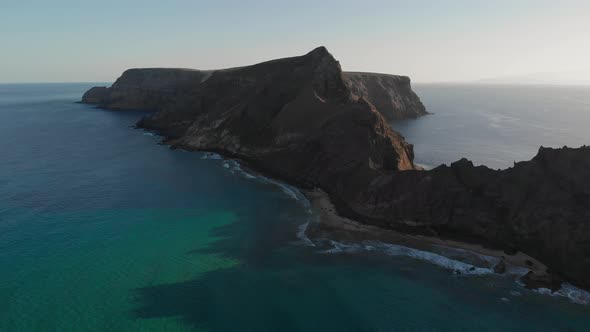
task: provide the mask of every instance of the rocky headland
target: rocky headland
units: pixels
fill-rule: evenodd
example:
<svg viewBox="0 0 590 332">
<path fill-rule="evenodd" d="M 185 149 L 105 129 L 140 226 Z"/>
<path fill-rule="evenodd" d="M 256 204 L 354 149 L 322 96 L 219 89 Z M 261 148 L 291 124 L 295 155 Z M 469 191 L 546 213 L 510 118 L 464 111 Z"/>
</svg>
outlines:
<svg viewBox="0 0 590 332">
<path fill-rule="evenodd" d="M 340 215 L 377 229 L 483 245 L 513 255 L 521 252 L 544 263 L 549 270 L 533 272 L 523 280 L 535 288 L 542 285 L 556 290 L 563 279 L 585 288 L 590 288 L 590 147 L 552 149 L 543 147 L 531 161 L 521 162 L 506 170 L 493 170 L 483 166 L 475 166 L 465 159 L 427 171 L 414 165 L 412 145 L 390 127 L 388 122 L 427 114 L 423 105 L 411 89 L 409 78 L 394 75 L 343 72 L 339 64 L 323 46 L 303 56 L 275 60 L 244 67 L 211 71 L 180 69 L 129 69 L 110 87 L 94 87 L 83 96 L 82 102 L 116 110 L 151 110 L 155 112 L 138 121 L 137 126 L 161 132 L 172 147 L 194 150 L 213 151 L 244 160 L 252 167 L 305 189 L 319 188 L 328 195 Z M 310 228 L 310 232 L 330 231 L 331 224 L 323 223 Z"/>
</svg>

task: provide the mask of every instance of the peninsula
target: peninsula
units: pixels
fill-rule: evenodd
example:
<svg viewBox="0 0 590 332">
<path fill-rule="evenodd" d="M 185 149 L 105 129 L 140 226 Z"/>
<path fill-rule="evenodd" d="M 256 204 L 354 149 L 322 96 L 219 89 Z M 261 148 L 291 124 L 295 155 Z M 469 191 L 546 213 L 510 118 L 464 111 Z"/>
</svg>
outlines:
<svg viewBox="0 0 590 332">
<path fill-rule="evenodd" d="M 508 255 L 522 252 L 544 263 L 549 270 L 527 276 L 526 280 L 532 287 L 541 286 L 557 289 L 563 280 L 590 289 L 590 147 L 552 149 L 543 147 L 531 161 L 515 163 L 514 167 L 503 170 L 493 170 L 483 166 L 475 166 L 465 159 L 427 171 L 413 164 L 413 146 L 389 126 L 390 121 L 421 116 L 427 113 L 418 96 L 412 91 L 409 77 L 380 74 L 343 72 L 339 64 L 323 46 L 302 56 L 275 60 L 244 67 L 207 71 L 184 69 L 129 69 L 110 87 L 94 87 L 84 94 L 82 102 L 113 110 L 150 110 L 155 112 L 138 121 L 138 127 L 159 131 L 167 137 L 166 142 L 176 148 L 217 152 L 243 160 L 256 169 L 308 190 L 318 188 L 327 194 L 339 214 L 364 224 L 381 229 L 479 244 L 502 250 Z"/>
</svg>

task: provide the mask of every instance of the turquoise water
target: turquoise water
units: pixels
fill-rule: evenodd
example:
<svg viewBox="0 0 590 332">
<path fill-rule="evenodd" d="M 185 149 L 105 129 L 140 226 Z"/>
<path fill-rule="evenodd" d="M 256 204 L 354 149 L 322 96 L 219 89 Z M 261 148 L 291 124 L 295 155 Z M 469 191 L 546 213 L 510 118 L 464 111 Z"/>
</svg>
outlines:
<svg viewBox="0 0 590 332">
<path fill-rule="evenodd" d="M 44 84 L 36 85 L 0 85 L 0 141 L 3 147 L 0 162 L 0 331 L 291 331 L 314 330 L 368 331 L 589 331 L 590 307 L 571 303 L 567 298 L 545 296 L 522 289 L 511 277 L 456 275 L 440 267 L 410 258 L 363 250 L 357 253 L 328 254 L 316 247 L 309 247 L 297 235 L 299 227 L 311 218 L 304 201 L 285 188 L 240 172 L 234 163 L 215 159 L 202 159 L 204 154 L 170 150 L 159 143 L 159 137 L 130 128 L 143 113 L 105 111 L 74 103 L 91 84 Z"/>
</svg>

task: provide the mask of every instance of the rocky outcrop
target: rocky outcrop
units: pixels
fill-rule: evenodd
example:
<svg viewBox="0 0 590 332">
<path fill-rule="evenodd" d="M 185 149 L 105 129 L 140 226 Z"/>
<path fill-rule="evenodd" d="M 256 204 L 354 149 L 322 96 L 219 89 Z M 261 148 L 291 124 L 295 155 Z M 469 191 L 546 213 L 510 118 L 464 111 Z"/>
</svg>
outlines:
<svg viewBox="0 0 590 332">
<path fill-rule="evenodd" d="M 375 105 L 393 110 L 394 106 L 380 104 L 385 90 L 376 89 L 372 83 L 388 86 L 383 79 L 365 74 L 345 74 L 339 64 L 325 48 L 321 47 L 303 56 L 276 60 L 245 67 L 209 72 L 172 70 L 162 77 L 145 70 L 127 71 L 112 87 L 90 89 L 82 101 L 113 109 L 154 109 L 158 111 L 140 120 L 138 126 L 159 131 L 167 136 L 170 145 L 187 149 L 216 151 L 245 160 L 253 167 L 302 187 L 318 187 L 330 195 L 339 213 L 364 223 L 404 232 L 424 234 L 483 244 L 510 252 L 522 251 L 546 263 L 557 280 L 565 279 L 590 289 L 590 148 L 540 149 L 534 160 L 518 163 L 508 170 L 493 170 L 483 166 L 476 167 L 466 159 L 427 172 L 414 167 L 412 146 L 390 127 Z M 410 105 L 414 99 L 408 95 L 399 105 Z M 409 90 L 409 80 L 400 85 Z M 182 81 L 175 75 L 185 75 Z"/>
<path fill-rule="evenodd" d="M 377 108 L 380 112 L 388 121 L 401 120 L 411 118 L 416 118 L 428 114 L 424 106 L 417 95 L 412 91 L 409 77 L 374 73 L 348 72 L 343 73 L 350 82 L 351 91 L 358 96 L 362 96 Z"/>
<path fill-rule="evenodd" d="M 141 69 L 130 69 L 124 72 L 111 87 L 94 87 L 82 96 L 82 103 L 95 104 L 102 108 L 116 110 L 160 110 L 165 106 L 172 104 L 179 98 L 188 98 L 210 84 L 202 84 L 215 73 L 219 75 L 225 75 L 229 72 L 242 72 L 240 68 L 236 68 L 213 71 L 204 71 L 188 69 L 162 68 L 145 68 Z M 356 100 L 361 97 L 372 104 L 388 121 L 414 118 L 428 114 L 419 98 L 411 89 L 409 77 L 383 74 L 343 72 L 342 80 Z"/>
<path fill-rule="evenodd" d="M 345 195 L 377 171 L 414 169 L 412 146 L 406 143 L 400 135 L 392 131 L 383 118 L 370 103 L 352 93 L 338 63 L 323 46 L 303 56 L 276 60 L 236 69 L 215 71 L 194 93 L 177 99 L 159 112 L 140 121 L 138 126 L 158 130 L 171 137 L 169 144 L 188 149 L 219 151 L 246 160 L 260 168 L 277 176 L 306 187 L 318 186 L 330 188 L 339 195 Z M 349 182 L 344 179 L 358 179 Z"/>
<path fill-rule="evenodd" d="M 111 87 L 95 87 L 86 92 L 82 98 L 82 103 L 95 104 L 102 108 L 117 110 L 158 110 L 180 96 L 190 93 L 204 80 L 212 73 L 209 71 L 202 71 L 189 69 L 157 68 L 152 68 L 148 69 L 130 69 L 124 72 Z"/>
<path fill-rule="evenodd" d="M 345 212 L 368 223 L 406 232 L 427 234 L 440 237 L 485 244 L 491 247 L 503 249 L 508 253 L 522 251 L 546 264 L 557 280 L 563 278 L 590 289 L 590 147 L 564 148 L 559 149 L 541 148 L 536 156 L 530 161 L 517 163 L 511 168 L 504 170 L 492 170 L 484 166 L 475 167 L 470 161 L 463 159 L 448 166 L 444 165 L 429 171 L 390 172 L 373 178 L 366 190 L 359 191 L 357 197 L 340 205 Z"/>
</svg>

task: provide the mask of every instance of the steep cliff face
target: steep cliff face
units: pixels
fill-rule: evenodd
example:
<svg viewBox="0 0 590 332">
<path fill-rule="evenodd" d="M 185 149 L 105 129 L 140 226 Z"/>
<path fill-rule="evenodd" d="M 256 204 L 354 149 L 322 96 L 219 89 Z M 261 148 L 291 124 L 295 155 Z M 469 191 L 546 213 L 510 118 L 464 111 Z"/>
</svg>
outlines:
<svg viewBox="0 0 590 332">
<path fill-rule="evenodd" d="M 82 103 L 95 104 L 103 108 L 117 110 L 160 110 L 175 103 L 179 99 L 187 99 L 199 93 L 200 88 L 206 88 L 210 84 L 202 84 L 215 74 L 233 78 L 235 84 L 240 84 L 241 77 L 227 75 L 228 71 L 242 73 L 247 72 L 249 67 L 211 71 L 203 71 L 190 69 L 158 68 L 129 69 L 122 74 L 111 87 L 94 87 L 82 96 Z M 414 118 L 427 114 L 424 106 L 417 95 L 411 89 L 409 77 L 384 74 L 341 72 L 343 83 L 356 100 L 361 97 L 373 105 L 388 121 Z M 316 86 L 314 88 L 320 92 L 326 87 Z M 321 71 L 316 75 L 324 75 Z M 260 79 L 260 77 L 255 77 L 251 79 Z M 182 106 L 177 109 L 181 110 Z"/>
<path fill-rule="evenodd" d="M 429 171 L 417 170 L 413 163 L 412 146 L 389 127 L 382 113 L 408 112 L 422 109 L 410 89 L 408 80 L 399 77 L 342 72 L 339 64 L 325 48 L 321 47 L 303 56 L 276 60 L 245 67 L 208 72 L 179 70 L 129 70 L 112 87 L 93 88 L 84 95 L 83 101 L 111 109 L 152 109 L 158 111 L 138 122 L 138 126 L 157 130 L 168 136 L 170 145 L 189 149 L 217 151 L 246 160 L 256 168 L 303 187 L 319 187 L 329 194 L 340 213 L 365 223 L 406 232 L 419 233 L 486 244 L 510 251 L 520 250 L 546 263 L 557 280 L 562 277 L 590 289 L 590 148 L 570 149 L 541 149 L 533 160 L 516 164 L 512 169 L 497 171 L 464 160 Z"/>
<path fill-rule="evenodd" d="M 417 95 L 412 91 L 409 77 L 374 73 L 346 72 L 343 74 L 350 82 L 351 91 L 358 96 L 362 96 L 368 101 L 373 104 L 388 121 L 400 120 L 411 118 L 416 118 L 428 114 L 424 106 Z"/>
<path fill-rule="evenodd" d="M 377 171 L 414 169 L 412 147 L 398 134 L 392 131 L 383 118 L 370 103 L 351 92 L 339 64 L 325 48 L 318 48 L 303 56 L 271 61 L 251 66 L 227 70 L 215 71 L 194 93 L 178 99 L 155 114 L 140 121 L 139 126 L 159 130 L 172 137 L 170 144 L 190 149 L 222 151 L 249 161 L 258 167 L 303 186 L 322 186 L 335 195 L 345 197 L 367 178 Z"/>
<path fill-rule="evenodd" d="M 530 161 L 517 163 L 514 167 L 504 170 L 492 170 L 484 166 L 475 167 L 470 161 L 463 159 L 448 166 L 443 165 L 430 171 L 393 172 L 375 177 L 366 189 L 358 192 L 359 196 L 351 201 L 359 204 L 342 204 L 343 212 L 369 223 L 392 229 L 484 244 L 510 252 L 521 251 L 541 260 L 551 269 L 556 282 L 563 278 L 590 289 L 590 146 L 575 149 L 569 148 L 554 149 L 541 148 L 536 157 Z"/>
<path fill-rule="evenodd" d="M 209 76 L 212 72 L 186 69 L 149 68 L 151 69 L 130 69 L 124 72 L 121 77 L 117 79 L 111 87 L 94 87 L 84 94 L 82 98 L 82 103 L 96 104 L 103 108 L 118 110 L 158 110 L 175 99 L 190 92 L 199 86 L 199 84 Z"/>
</svg>

